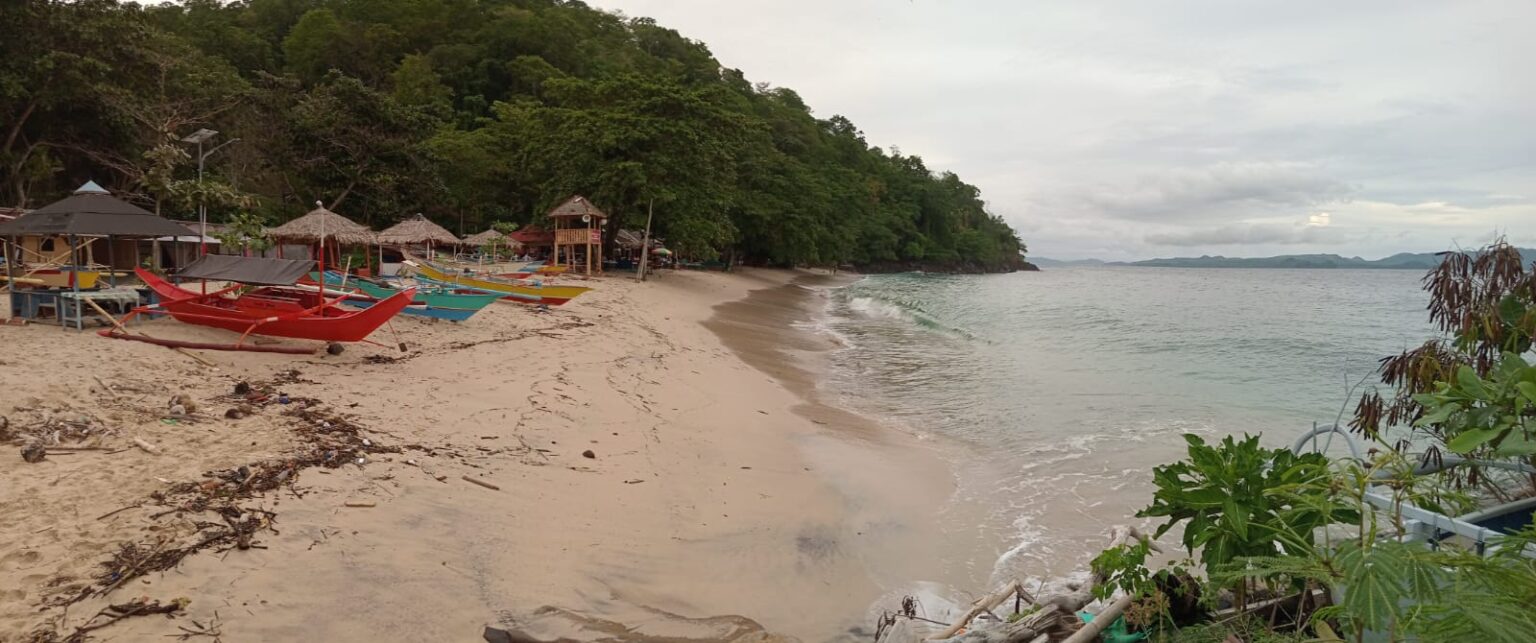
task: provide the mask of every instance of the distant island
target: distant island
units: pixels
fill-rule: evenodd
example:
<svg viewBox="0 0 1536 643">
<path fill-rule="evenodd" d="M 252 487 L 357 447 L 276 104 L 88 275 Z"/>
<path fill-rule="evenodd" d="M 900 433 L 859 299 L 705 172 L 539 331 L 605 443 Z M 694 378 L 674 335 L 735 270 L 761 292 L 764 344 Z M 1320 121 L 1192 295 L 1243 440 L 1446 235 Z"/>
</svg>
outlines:
<svg viewBox="0 0 1536 643">
<path fill-rule="evenodd" d="M 1043 268 L 1102 266 L 1208 268 L 1318 269 L 1398 269 L 1425 270 L 1437 266 L 1441 260 L 1439 253 L 1399 253 L 1381 259 L 1369 260 L 1359 257 L 1345 257 L 1335 254 L 1313 254 L 1285 255 L 1257 258 L 1210 256 L 1175 258 L 1159 258 L 1130 262 L 1108 262 L 1096 259 L 1060 260 L 1032 257 L 1030 261 Z M 1519 249 L 1526 263 L 1536 261 L 1536 249 Z"/>
</svg>

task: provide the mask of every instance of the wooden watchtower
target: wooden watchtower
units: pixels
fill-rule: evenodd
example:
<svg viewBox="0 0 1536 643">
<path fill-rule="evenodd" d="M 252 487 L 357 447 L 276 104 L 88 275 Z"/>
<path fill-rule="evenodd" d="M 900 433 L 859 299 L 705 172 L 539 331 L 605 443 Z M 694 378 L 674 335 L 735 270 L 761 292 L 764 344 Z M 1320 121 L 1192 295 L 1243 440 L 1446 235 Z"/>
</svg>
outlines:
<svg viewBox="0 0 1536 643">
<path fill-rule="evenodd" d="M 585 274 L 591 276 L 595 265 L 597 272 L 602 272 L 602 231 L 607 215 L 588 201 L 585 197 L 577 195 L 570 198 L 554 208 L 548 214 L 554 228 L 552 257 L 554 265 L 562 265 L 561 248 L 565 248 L 564 262 L 573 270 L 576 266 L 575 249 L 584 245 Z"/>
</svg>

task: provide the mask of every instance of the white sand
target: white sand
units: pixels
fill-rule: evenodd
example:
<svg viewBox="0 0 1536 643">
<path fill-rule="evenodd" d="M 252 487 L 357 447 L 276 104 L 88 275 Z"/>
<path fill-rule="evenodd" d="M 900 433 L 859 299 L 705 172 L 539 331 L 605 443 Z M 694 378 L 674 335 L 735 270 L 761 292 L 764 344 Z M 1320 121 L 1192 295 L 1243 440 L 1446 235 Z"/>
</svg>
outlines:
<svg viewBox="0 0 1536 643">
<path fill-rule="evenodd" d="M 705 328 L 715 306 L 788 281 L 794 273 L 754 271 L 740 274 L 674 273 L 641 285 L 623 277 L 593 280 L 594 291 L 548 314 L 501 302 L 462 325 L 403 318 L 393 324 L 412 350 L 407 359 L 372 364 L 370 356 L 399 356 L 394 350 L 358 345 L 339 357 L 199 352 L 219 365 L 217 372 L 164 348 L 42 326 L 0 327 L 0 412 L 18 421 L 47 407 L 94 414 L 116 431 L 98 444 L 121 449 L 137 436 L 164 449 L 164 454 L 84 452 L 27 465 L 7 443 L 0 460 L 0 641 L 20 640 L 41 626 L 67 634 L 103 606 L 139 597 L 192 600 L 183 616 L 130 618 L 97 632 L 103 640 L 161 640 L 193 621 L 217 624 L 227 641 L 474 641 L 488 624 L 581 639 L 615 634 L 613 620 L 633 628 L 628 637 L 764 639 L 753 621 L 775 634 L 820 641 L 869 623 L 864 609 L 900 580 L 944 575 L 925 566 L 922 551 L 942 546 L 933 516 L 951 490 L 949 474 L 930 453 L 902 434 L 878 431 L 859 418 L 807 402 L 809 376 L 802 369 L 775 370 L 774 334 L 788 328 L 751 329 L 750 308 Z M 312 397 L 355 417 L 379 443 L 430 447 L 331 471 L 304 470 L 293 487 L 239 503 L 277 512 L 276 531 L 257 535 L 258 549 L 205 552 L 65 610 L 45 604 L 89 584 L 121 542 L 185 542 L 212 513 L 149 517 L 167 509 L 152 502 L 97 520 L 177 482 L 289 452 L 299 441 L 275 406 L 240 421 L 221 418 L 228 405 L 208 402 L 241 380 L 260 381 L 290 367 L 314 382 L 283 386 L 291 395 Z M 170 425 L 160 420 L 167 399 L 178 390 L 204 401 L 205 422 Z M 229 334 L 163 320 L 141 326 L 159 336 L 227 341 Z M 773 379 L 727 350 L 721 335 L 753 363 L 781 378 Z M 92 374 L 113 385 L 116 399 L 99 390 Z M 491 482 L 499 491 L 468 484 L 461 475 Z M 567 611 L 533 617 L 545 605 Z"/>
</svg>

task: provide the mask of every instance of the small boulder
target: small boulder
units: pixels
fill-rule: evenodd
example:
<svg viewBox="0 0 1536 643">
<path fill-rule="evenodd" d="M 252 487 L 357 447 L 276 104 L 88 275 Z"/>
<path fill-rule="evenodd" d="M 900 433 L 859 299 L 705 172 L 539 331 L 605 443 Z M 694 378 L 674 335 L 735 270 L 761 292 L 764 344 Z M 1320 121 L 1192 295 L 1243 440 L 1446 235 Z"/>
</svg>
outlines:
<svg viewBox="0 0 1536 643">
<path fill-rule="evenodd" d="M 596 457 L 595 452 L 589 449 L 582 452 L 582 456 L 589 459 L 595 459 Z"/>
</svg>

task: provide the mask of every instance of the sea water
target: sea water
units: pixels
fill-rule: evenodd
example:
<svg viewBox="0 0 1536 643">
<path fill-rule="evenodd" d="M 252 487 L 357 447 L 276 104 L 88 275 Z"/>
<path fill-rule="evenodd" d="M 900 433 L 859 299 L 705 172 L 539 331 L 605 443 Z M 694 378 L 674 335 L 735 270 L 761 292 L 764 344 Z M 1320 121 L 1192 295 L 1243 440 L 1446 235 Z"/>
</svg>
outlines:
<svg viewBox="0 0 1536 643">
<path fill-rule="evenodd" d="M 1183 435 L 1263 434 L 1266 444 L 1284 446 L 1314 422 L 1329 423 L 1351 411 L 1361 389 L 1373 383 L 1378 360 L 1432 338 L 1418 271 L 1112 268 L 1104 267 L 979 276 L 911 274 L 869 276 L 849 285 L 819 291 L 826 310 L 813 326 L 838 340 L 820 392 L 827 400 L 948 445 L 956 478 L 954 499 L 939 515 L 953 538 L 944 555 L 989 582 L 1015 578 L 1052 578 L 1083 567 L 1113 524 L 1152 524 L 1132 516 L 1151 501 L 1150 469 L 1184 455 Z"/>
</svg>

